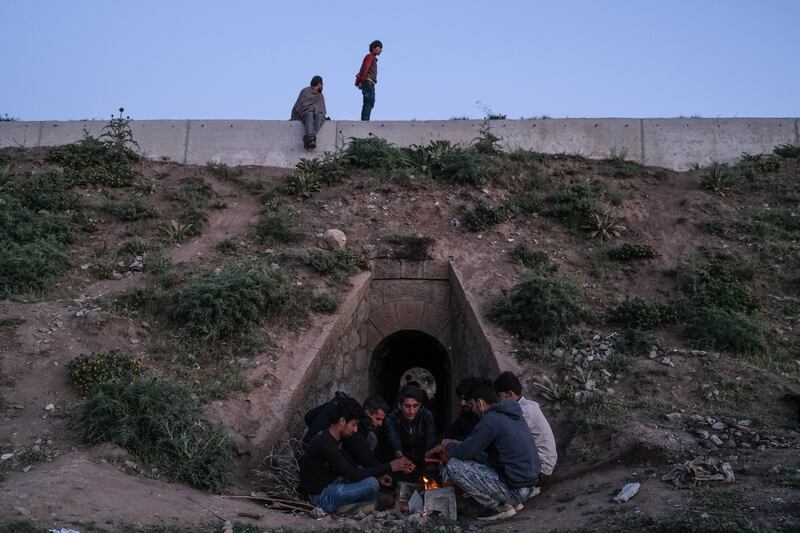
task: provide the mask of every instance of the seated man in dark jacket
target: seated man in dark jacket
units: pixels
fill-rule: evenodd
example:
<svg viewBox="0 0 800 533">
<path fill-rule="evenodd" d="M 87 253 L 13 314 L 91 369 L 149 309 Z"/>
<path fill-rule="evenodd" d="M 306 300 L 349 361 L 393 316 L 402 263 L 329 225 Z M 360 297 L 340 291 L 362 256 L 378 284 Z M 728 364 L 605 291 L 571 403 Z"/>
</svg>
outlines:
<svg viewBox="0 0 800 533">
<path fill-rule="evenodd" d="M 425 396 L 419 387 L 405 385 L 400 391 L 398 398 L 398 408 L 392 411 L 386 418 L 384 422 L 386 444 L 389 456 L 394 457 L 407 457 L 420 469 L 424 468 L 425 453 L 435 444 L 436 436 L 436 430 L 433 414 L 426 408 L 422 406 Z"/>
<path fill-rule="evenodd" d="M 470 408 L 480 419 L 471 433 L 463 442 L 446 439 L 438 446 L 445 451 L 450 458 L 444 470 L 442 478 L 459 486 L 487 509 L 478 516 L 478 520 L 493 520 L 513 516 L 529 497 L 536 494 L 535 485 L 540 473 L 540 463 L 535 443 L 519 405 L 511 399 L 498 401 L 491 385 L 479 385 L 471 390 L 467 395 Z M 488 465 L 472 461 L 484 451 L 488 452 Z"/>
<path fill-rule="evenodd" d="M 402 471 L 410 473 L 414 467 L 408 459 L 400 458 L 368 468 L 360 468 L 354 465 L 347 453 L 340 448 L 341 440 L 351 436 L 357 431 L 359 419 L 363 416 L 363 408 L 353 399 L 348 397 L 338 400 L 335 409 L 335 422 L 314 437 L 300 462 L 300 482 L 298 490 L 309 497 L 310 503 L 328 512 L 333 512 L 343 505 L 360 502 L 373 502 L 379 488 L 379 482 L 377 478 L 393 472 Z"/>
<path fill-rule="evenodd" d="M 351 436 L 342 439 L 342 447 L 358 465 L 366 468 L 379 464 L 378 457 L 379 447 L 381 443 L 380 430 L 389 408 L 383 398 L 378 395 L 371 395 L 364 401 L 364 412 L 359 421 L 357 431 Z M 307 412 L 304 419 L 309 428 L 302 440 L 306 445 L 319 433 L 328 429 L 331 424 L 335 422 L 336 406 L 343 398 L 350 398 L 347 394 L 341 391 L 337 391 L 333 399 Z"/>
</svg>

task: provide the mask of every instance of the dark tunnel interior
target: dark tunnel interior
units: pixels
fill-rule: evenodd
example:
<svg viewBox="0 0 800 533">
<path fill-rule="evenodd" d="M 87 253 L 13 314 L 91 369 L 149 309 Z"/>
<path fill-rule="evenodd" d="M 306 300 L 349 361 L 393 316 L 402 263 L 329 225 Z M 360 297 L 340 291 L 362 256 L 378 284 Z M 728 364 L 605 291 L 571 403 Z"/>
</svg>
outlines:
<svg viewBox="0 0 800 533">
<path fill-rule="evenodd" d="M 416 367 L 421 367 L 431 372 L 436 380 L 436 396 L 429 406 L 435 417 L 437 428 L 437 433 L 441 434 L 451 421 L 452 392 L 450 363 L 447 351 L 435 337 L 417 330 L 402 330 L 385 337 L 378 345 L 373 352 L 370 365 L 370 393 L 380 394 L 392 408 L 396 407 L 397 394 L 400 388 L 400 381 L 407 370 Z"/>
</svg>

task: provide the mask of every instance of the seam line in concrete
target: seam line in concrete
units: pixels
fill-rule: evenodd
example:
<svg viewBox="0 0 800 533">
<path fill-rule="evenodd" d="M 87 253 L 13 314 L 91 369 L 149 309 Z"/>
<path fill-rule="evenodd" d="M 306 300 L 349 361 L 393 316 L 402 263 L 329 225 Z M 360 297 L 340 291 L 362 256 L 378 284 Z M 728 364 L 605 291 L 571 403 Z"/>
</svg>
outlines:
<svg viewBox="0 0 800 533">
<path fill-rule="evenodd" d="M 640 119 L 640 138 L 641 158 L 640 163 L 644 165 L 645 163 L 645 150 L 644 127 L 644 123 L 643 119 Z"/>
<path fill-rule="evenodd" d="M 36 147 L 42 146 L 41 145 L 42 136 L 43 134 L 44 123 L 43 121 L 39 123 L 39 127 L 37 135 L 37 140 Z"/>
<path fill-rule="evenodd" d="M 187 120 L 186 123 L 186 130 L 184 150 L 183 164 L 186 164 L 188 159 L 189 139 L 190 139 L 189 134 L 190 130 L 191 120 Z"/>
<path fill-rule="evenodd" d="M 795 129 L 795 145 L 796 145 L 800 146 L 800 127 L 799 125 L 800 119 L 796 118 L 794 123 Z"/>
</svg>

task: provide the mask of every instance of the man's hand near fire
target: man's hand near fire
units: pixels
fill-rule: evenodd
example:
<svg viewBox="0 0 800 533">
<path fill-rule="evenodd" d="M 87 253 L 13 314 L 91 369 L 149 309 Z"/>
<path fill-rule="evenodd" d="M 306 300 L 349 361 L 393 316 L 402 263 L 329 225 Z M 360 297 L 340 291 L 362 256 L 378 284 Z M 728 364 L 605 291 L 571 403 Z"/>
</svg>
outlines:
<svg viewBox="0 0 800 533">
<path fill-rule="evenodd" d="M 395 459 L 390 462 L 392 472 L 402 472 L 406 474 L 410 473 L 414 471 L 415 467 L 414 463 L 407 458 L 403 456 Z"/>
</svg>

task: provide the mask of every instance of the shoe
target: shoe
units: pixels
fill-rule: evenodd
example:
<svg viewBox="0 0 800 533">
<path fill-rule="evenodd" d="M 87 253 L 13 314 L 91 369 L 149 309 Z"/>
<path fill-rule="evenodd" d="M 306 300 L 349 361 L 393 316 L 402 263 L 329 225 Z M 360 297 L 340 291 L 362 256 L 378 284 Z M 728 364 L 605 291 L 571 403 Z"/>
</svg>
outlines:
<svg viewBox="0 0 800 533">
<path fill-rule="evenodd" d="M 305 149 L 309 149 L 310 147 L 310 136 L 308 135 L 304 135 L 303 138 L 303 144 Z"/>
<path fill-rule="evenodd" d="M 307 149 L 316 149 L 316 139 L 312 137 L 309 141 L 308 144 Z"/>
<path fill-rule="evenodd" d="M 514 516 L 517 512 L 514 507 L 508 504 L 501 504 L 495 507 L 490 507 L 486 509 L 476 517 L 477 520 L 484 521 L 488 521 L 504 519 Z"/>
<path fill-rule="evenodd" d="M 343 505 L 336 509 L 336 514 L 346 516 L 356 515 L 360 513 L 364 515 L 370 514 L 376 510 L 376 504 L 372 501 L 362 501 Z"/>
</svg>

